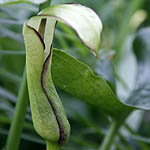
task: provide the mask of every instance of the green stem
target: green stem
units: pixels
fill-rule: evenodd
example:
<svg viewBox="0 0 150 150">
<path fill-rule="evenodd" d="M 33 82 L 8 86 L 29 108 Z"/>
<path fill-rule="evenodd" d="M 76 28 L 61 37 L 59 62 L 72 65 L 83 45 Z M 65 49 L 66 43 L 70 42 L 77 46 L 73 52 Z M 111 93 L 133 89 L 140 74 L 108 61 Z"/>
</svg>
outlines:
<svg viewBox="0 0 150 150">
<path fill-rule="evenodd" d="M 61 149 L 61 145 L 60 147 L 57 143 L 51 143 L 47 141 L 46 140 L 46 145 L 47 149 L 45 150 L 60 150 Z"/>
<path fill-rule="evenodd" d="M 7 140 L 6 145 L 6 150 L 17 150 L 19 146 L 20 139 L 22 130 L 24 125 L 25 116 L 27 111 L 28 101 L 27 85 L 26 80 L 26 72 L 24 69 L 24 72 L 22 80 L 21 85 L 17 99 L 17 102 L 15 108 L 13 117 L 10 129 Z"/>
<path fill-rule="evenodd" d="M 116 120 L 112 120 L 112 121 L 108 134 L 107 133 L 103 141 L 101 146 L 100 146 L 99 150 L 109 150 L 113 141 L 114 138 L 117 132 L 118 128 L 118 124 Z"/>
</svg>

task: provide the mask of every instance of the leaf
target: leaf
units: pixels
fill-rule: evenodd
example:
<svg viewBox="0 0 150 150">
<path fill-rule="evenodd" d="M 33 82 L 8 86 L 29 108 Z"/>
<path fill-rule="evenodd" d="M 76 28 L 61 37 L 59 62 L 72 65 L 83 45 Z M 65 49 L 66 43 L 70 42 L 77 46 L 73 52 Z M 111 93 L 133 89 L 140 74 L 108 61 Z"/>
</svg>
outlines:
<svg viewBox="0 0 150 150">
<path fill-rule="evenodd" d="M 96 55 L 98 54 L 99 45 L 100 41 L 100 35 L 102 27 L 101 21 L 97 15 L 90 9 L 86 7 L 82 6 L 78 4 L 67 4 L 63 5 L 52 6 L 43 10 L 38 16 L 33 17 L 27 21 L 24 25 L 23 32 L 25 42 L 26 50 L 26 55 L 27 77 L 31 109 L 34 126 L 37 132 L 45 139 L 49 142 L 58 143 L 56 144 L 62 145 L 66 142 L 69 137 L 70 127 L 64 111 L 63 106 L 56 91 L 52 81 L 51 72 L 52 45 L 53 37 L 54 32 L 57 21 L 60 21 L 72 27 L 76 32 L 79 36 L 82 41 L 87 47 L 91 48 L 92 52 Z"/>
<path fill-rule="evenodd" d="M 0 2 L 0 6 L 1 4 L 6 5 L 11 4 L 24 3 L 31 3 L 32 5 L 32 3 L 36 4 L 40 4 L 46 1 L 47 0 L 1 0 Z"/>
<path fill-rule="evenodd" d="M 78 98 L 85 101 L 85 102 L 96 106 L 105 112 L 106 112 L 111 116 L 116 117 L 114 118 L 119 118 L 124 115 L 127 114 L 133 110 L 136 109 L 150 110 L 150 78 L 149 74 L 150 74 L 149 70 L 150 62 L 150 28 L 148 28 L 140 31 L 136 36 L 134 43 L 134 51 L 136 55 L 138 63 L 138 69 L 136 81 L 136 85 L 135 89 L 132 93 L 128 100 L 125 101 L 125 103 L 121 102 L 113 92 L 105 81 L 100 77 L 94 75 L 94 74 L 88 66 L 80 62 L 63 52 L 55 49 L 53 55 L 52 72 L 52 76 L 55 84 L 60 88 Z"/>
<path fill-rule="evenodd" d="M 94 74 L 88 66 L 78 61 L 72 57 L 63 52 L 56 49 L 54 51 L 53 55 L 52 72 L 52 76 L 55 84 L 60 88 L 78 98 L 85 101 L 85 102 L 96 106 L 105 112 L 106 112 L 110 115 L 117 118 L 121 116 L 129 111 L 136 109 L 140 109 L 149 110 L 150 95 L 149 88 L 150 86 L 149 81 L 150 81 L 149 77 L 149 73 L 150 59 L 149 60 L 150 52 L 149 40 L 150 38 L 150 30 L 148 29 L 143 30 L 139 33 L 138 33 L 136 38 L 134 42 L 134 50 L 137 57 L 138 62 L 139 66 L 138 75 L 136 80 L 137 82 L 136 88 L 133 92 L 129 99 L 127 100 L 125 104 L 122 103 L 112 91 L 106 82 L 105 80 L 100 77 L 94 75 Z"/>
<path fill-rule="evenodd" d="M 133 47 L 135 55 L 136 55 L 138 66 L 136 81 L 135 89 L 133 91 L 131 95 L 127 101 L 127 103 L 128 103 L 133 106 L 138 108 L 146 110 L 150 110 L 150 28 L 146 28 L 142 29 L 137 33 L 133 42 Z"/>
<path fill-rule="evenodd" d="M 102 110 L 111 116 L 118 118 L 122 116 L 123 116 L 124 112 L 131 110 L 131 107 L 127 106 L 121 102 L 113 92 L 107 83 L 102 77 L 98 76 L 96 76 L 88 66 L 77 60 L 64 52 L 57 49 L 53 49 L 52 73 L 52 77 L 55 84 L 57 86 L 63 90 L 80 99 L 84 101 L 89 104 L 96 106 L 97 108 Z"/>
</svg>

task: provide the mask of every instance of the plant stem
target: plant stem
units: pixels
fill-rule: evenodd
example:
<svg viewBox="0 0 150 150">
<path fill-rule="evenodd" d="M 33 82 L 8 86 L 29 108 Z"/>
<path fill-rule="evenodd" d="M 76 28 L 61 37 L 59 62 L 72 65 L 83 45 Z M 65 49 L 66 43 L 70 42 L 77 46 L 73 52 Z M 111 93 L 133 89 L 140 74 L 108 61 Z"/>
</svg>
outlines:
<svg viewBox="0 0 150 150">
<path fill-rule="evenodd" d="M 47 141 L 46 140 L 46 145 L 47 149 L 45 150 L 60 150 L 61 149 L 61 145 L 60 147 L 57 143 L 51 143 Z"/>
<path fill-rule="evenodd" d="M 25 116 L 27 111 L 28 101 L 27 85 L 26 80 L 26 70 L 24 70 L 23 76 L 19 92 L 17 99 L 17 102 L 15 108 L 13 117 L 10 129 L 7 140 L 6 145 L 6 150 L 17 150 L 19 145 L 21 134 L 24 124 Z"/>
<path fill-rule="evenodd" d="M 100 146 L 99 150 L 109 150 L 113 141 L 113 139 L 115 136 L 117 132 L 118 126 L 118 124 L 116 120 L 112 120 L 112 121 L 108 134 L 107 133 L 103 141 L 101 146 Z"/>
</svg>

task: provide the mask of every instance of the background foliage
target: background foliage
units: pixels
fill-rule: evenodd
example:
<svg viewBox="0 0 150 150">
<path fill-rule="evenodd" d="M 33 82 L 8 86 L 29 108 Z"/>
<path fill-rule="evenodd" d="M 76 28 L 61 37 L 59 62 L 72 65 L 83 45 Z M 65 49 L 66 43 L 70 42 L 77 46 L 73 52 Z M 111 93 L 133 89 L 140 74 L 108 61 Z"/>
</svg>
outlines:
<svg viewBox="0 0 150 150">
<path fill-rule="evenodd" d="M 107 0 L 109 1 L 101 0 L 78 0 L 74 1 L 88 6 L 95 10 L 102 20 L 104 29 L 103 29 L 100 55 L 101 59 L 96 59 L 80 41 L 74 32 L 69 28 L 63 24 L 59 23 L 55 32 L 54 47 L 62 49 L 81 61 L 89 65 L 96 74 L 103 76 L 104 79 L 107 80 L 112 89 L 115 91 L 121 100 L 127 100 L 131 92 L 132 92 L 137 81 L 136 79 L 136 75 L 138 63 L 133 52 L 133 40 L 136 33 L 141 28 L 148 27 L 150 24 L 150 4 L 149 0 Z M 0 5 L 0 149 L 2 149 L 5 145 L 10 125 L 12 118 L 18 92 L 25 64 L 25 53 L 22 32 L 22 26 L 25 20 L 39 11 L 39 4 L 23 3 L 17 5 L 15 1 L 10 5 Z M 71 137 L 68 144 L 63 147 L 64 150 L 72 150 L 76 149 L 91 150 L 97 149 L 107 131 L 111 119 L 105 115 L 101 110 L 94 106 L 89 105 L 70 95 L 57 88 L 57 90 L 62 100 L 72 128 Z M 113 144 L 112 149 L 119 150 L 125 149 L 138 150 L 142 149 L 147 150 L 149 149 L 150 138 L 149 125 L 150 120 L 149 115 L 149 111 L 134 111 L 128 119 L 123 128 L 121 128 L 116 137 Z M 30 108 L 28 108 L 19 150 L 34 149 L 45 149 L 44 142 L 35 132 L 32 125 L 32 121 L 30 112 Z M 68 0 L 53 0 L 51 4 L 56 4 L 72 2 Z M 138 73 L 141 74 L 142 70 Z"/>
</svg>

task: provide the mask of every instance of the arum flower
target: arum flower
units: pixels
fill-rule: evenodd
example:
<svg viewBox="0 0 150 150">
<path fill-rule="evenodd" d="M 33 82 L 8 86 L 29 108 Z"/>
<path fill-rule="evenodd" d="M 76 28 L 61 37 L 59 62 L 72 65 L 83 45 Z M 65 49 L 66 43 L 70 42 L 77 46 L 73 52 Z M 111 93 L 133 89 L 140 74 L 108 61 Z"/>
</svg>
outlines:
<svg viewBox="0 0 150 150">
<path fill-rule="evenodd" d="M 98 55 L 99 46 L 100 40 L 100 34 L 102 29 L 102 25 L 100 19 L 93 10 L 79 4 L 64 4 L 62 5 L 55 5 L 47 8 L 42 11 L 36 16 L 32 17 L 24 23 L 23 32 L 26 50 L 26 58 L 27 78 L 29 94 L 32 116 L 34 127 L 38 134 L 46 140 L 48 149 L 60 149 L 60 146 L 66 143 L 69 138 L 70 130 L 70 126 L 68 121 L 61 101 L 58 95 L 54 86 L 51 74 L 51 68 L 52 58 L 53 46 L 52 46 L 54 33 L 57 21 L 60 21 L 74 29 L 83 43 L 90 48 L 92 52 L 96 55 Z"/>
</svg>

